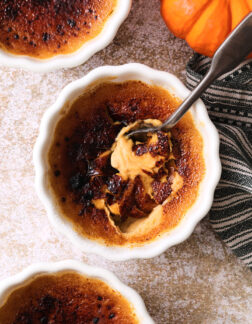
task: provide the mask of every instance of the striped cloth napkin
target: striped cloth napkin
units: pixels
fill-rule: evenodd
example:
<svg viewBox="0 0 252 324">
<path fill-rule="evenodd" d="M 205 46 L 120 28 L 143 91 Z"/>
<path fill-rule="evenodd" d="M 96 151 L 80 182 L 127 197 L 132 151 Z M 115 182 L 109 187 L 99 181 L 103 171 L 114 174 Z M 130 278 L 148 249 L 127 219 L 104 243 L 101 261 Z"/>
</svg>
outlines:
<svg viewBox="0 0 252 324">
<path fill-rule="evenodd" d="M 216 190 L 213 204 L 210 213 L 210 221 L 214 229 L 225 242 L 240 259 L 252 270 L 252 60 L 248 60 L 231 72 L 224 75 L 212 84 L 209 89 L 205 91 L 201 98 L 207 106 L 210 117 L 219 131 L 220 139 L 220 156 L 222 163 L 222 174 L 220 182 Z M 187 64 L 187 85 L 189 89 L 193 89 L 203 77 L 209 68 L 211 60 L 196 53 Z"/>
</svg>

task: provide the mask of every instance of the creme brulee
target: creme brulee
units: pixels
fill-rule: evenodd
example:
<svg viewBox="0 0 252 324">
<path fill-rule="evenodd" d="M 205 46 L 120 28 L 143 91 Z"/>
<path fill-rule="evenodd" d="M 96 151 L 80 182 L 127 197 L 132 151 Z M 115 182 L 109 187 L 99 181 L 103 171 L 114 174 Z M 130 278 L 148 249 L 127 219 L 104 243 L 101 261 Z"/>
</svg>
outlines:
<svg viewBox="0 0 252 324">
<path fill-rule="evenodd" d="M 62 107 L 62 117 L 57 124 L 54 136 L 48 156 L 50 189 L 58 207 L 60 213 L 73 224 L 76 230 L 82 235 L 92 240 L 96 240 L 107 245 L 140 245 L 154 240 L 161 235 L 171 230 L 178 224 L 197 198 L 200 183 L 203 178 L 205 170 L 203 155 L 203 141 L 199 132 L 193 122 L 191 114 L 187 113 L 179 123 L 168 133 L 160 131 L 155 134 L 149 134 L 146 142 L 135 142 L 124 135 L 140 120 L 153 125 L 158 125 L 167 118 L 180 102 L 166 90 L 160 87 L 148 85 L 139 81 L 128 81 L 123 83 L 108 82 L 95 86 L 86 91 L 69 107 Z"/>
<path fill-rule="evenodd" d="M 66 0 L 62 1 L 44 0 L 16 0 L 12 1 L 1 1 L 0 12 L 0 48 L 13 54 L 20 55 L 26 55 L 42 59 L 50 58 L 56 55 L 73 53 L 79 49 L 83 44 L 97 36 L 101 31 L 104 25 L 115 9 L 117 4 L 117 0 L 102 0 L 74 1 Z"/>
<path fill-rule="evenodd" d="M 29 323 L 54 324 L 64 323 L 83 324 L 93 323 L 94 324 L 110 323 L 125 324 L 135 324 L 139 323 L 133 307 L 121 294 L 113 289 L 101 280 L 87 277 L 75 272 L 59 272 L 59 273 L 47 275 L 38 275 L 30 282 L 14 290 L 0 309 L 0 324 L 25 324 Z"/>
</svg>

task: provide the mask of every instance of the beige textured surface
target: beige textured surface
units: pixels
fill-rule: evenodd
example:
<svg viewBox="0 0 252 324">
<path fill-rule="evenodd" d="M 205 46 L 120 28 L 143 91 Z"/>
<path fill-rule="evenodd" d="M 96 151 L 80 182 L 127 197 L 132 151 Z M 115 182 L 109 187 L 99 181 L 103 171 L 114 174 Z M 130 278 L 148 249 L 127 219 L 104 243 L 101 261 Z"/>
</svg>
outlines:
<svg viewBox="0 0 252 324">
<path fill-rule="evenodd" d="M 100 65 L 111 64 L 119 65 L 128 62 L 139 62 L 174 73 L 183 80 L 185 63 L 192 53 L 183 41 L 174 38 L 167 30 L 159 15 L 159 0 L 135 0 L 129 17 L 120 30 L 113 44 L 89 60 L 85 65 L 69 70 L 63 70 L 43 75 L 9 68 L 0 68 L 0 184 L 0 280 L 13 274 L 32 263 L 42 261 L 55 261 L 70 258 L 80 260 L 112 270 L 122 280 L 140 293 L 156 323 L 202 323 L 206 324 L 221 323 L 251 323 L 252 313 L 252 274 L 226 248 L 213 232 L 207 218 L 199 224 L 191 238 L 184 243 L 170 249 L 165 253 L 153 259 L 114 263 L 96 256 L 84 255 L 77 250 L 61 235 L 56 233 L 49 223 L 44 209 L 34 191 L 34 172 L 32 162 L 32 149 L 38 133 L 39 124 L 44 111 L 54 102 L 61 89 L 71 81 L 83 76 L 88 71 Z"/>
</svg>

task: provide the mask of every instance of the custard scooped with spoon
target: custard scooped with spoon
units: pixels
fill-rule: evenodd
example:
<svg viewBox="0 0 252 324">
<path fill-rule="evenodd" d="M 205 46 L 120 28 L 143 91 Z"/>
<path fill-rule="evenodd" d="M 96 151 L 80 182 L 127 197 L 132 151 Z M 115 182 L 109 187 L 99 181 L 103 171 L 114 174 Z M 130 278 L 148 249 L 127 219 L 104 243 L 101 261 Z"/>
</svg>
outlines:
<svg viewBox="0 0 252 324">
<path fill-rule="evenodd" d="M 205 171 L 205 167 L 202 153 L 203 149 L 203 141 L 192 120 L 190 114 L 184 118 L 179 125 L 170 132 L 160 131 L 154 134 L 149 134 L 146 142 L 133 141 L 125 135 L 130 129 L 136 126 L 137 121 L 147 117 L 146 123 L 161 125 L 161 120 L 165 120 L 178 105 L 179 101 L 161 87 L 151 86 L 139 81 L 128 81 L 121 83 L 105 82 L 84 93 L 74 102 L 58 123 L 55 130 L 53 141 L 49 151 L 49 181 L 51 190 L 63 215 L 73 223 L 77 231 L 93 240 L 103 241 L 106 245 L 123 245 L 131 243 L 140 244 L 147 241 L 151 241 L 164 232 L 173 228 L 179 223 L 184 213 L 194 202 L 197 196 L 199 185 Z"/>
<path fill-rule="evenodd" d="M 50 220 L 55 227 L 86 253 L 96 253 L 113 260 L 152 257 L 159 254 L 169 247 L 180 242 L 188 237 L 199 220 L 205 216 L 211 206 L 214 190 L 220 176 L 220 163 L 218 153 L 218 134 L 207 114 L 206 109 L 201 101 L 197 101 L 191 110 L 170 130 L 148 134 L 148 140 L 143 142 L 129 138 L 125 133 L 136 126 L 135 122 L 142 121 L 158 125 L 166 120 L 176 109 L 189 92 L 175 76 L 165 72 L 157 71 L 140 64 L 129 64 L 121 66 L 107 66 L 98 68 L 88 73 L 85 77 L 70 84 L 62 92 L 53 106 L 46 111 L 41 124 L 39 136 L 34 149 L 34 161 L 36 173 L 36 189 L 47 211 Z"/>
<path fill-rule="evenodd" d="M 153 70 L 138 64 L 130 64 L 119 67 L 102 67 L 91 72 L 86 77 L 71 84 L 64 90 L 55 104 L 44 116 L 34 152 L 34 159 L 36 171 L 36 188 L 41 199 L 44 203 L 53 224 L 63 232 L 86 252 L 94 252 L 115 260 L 123 260 L 135 257 L 151 257 L 159 254 L 169 247 L 182 241 L 190 235 L 198 221 L 204 217 L 210 208 L 214 190 L 220 177 L 221 169 L 218 154 L 218 136 L 216 130 L 209 120 L 204 106 L 200 101 L 195 104 L 197 108 L 188 113 L 177 123 L 184 111 L 176 110 L 188 91 L 175 77 L 170 74 Z M 231 35 L 216 54 L 207 77 L 185 102 L 187 110 L 203 90 L 218 76 L 235 66 L 251 51 L 249 39 L 251 34 L 251 15 L 249 15 Z M 140 131 L 146 135 L 144 140 L 132 135 L 138 133 L 135 122 L 147 120 L 147 124 L 151 124 L 159 128 Z M 126 141 L 126 164 L 131 163 L 137 166 L 135 174 L 122 163 L 124 154 L 116 154 L 121 141 Z M 171 128 L 162 128 L 161 123 L 174 117 Z M 241 45 L 239 51 L 232 51 L 228 44 L 234 44 L 230 39 Z M 144 160 L 143 155 L 149 160 L 147 168 Z M 223 52 L 226 56 L 226 60 L 222 60 Z"/>
</svg>

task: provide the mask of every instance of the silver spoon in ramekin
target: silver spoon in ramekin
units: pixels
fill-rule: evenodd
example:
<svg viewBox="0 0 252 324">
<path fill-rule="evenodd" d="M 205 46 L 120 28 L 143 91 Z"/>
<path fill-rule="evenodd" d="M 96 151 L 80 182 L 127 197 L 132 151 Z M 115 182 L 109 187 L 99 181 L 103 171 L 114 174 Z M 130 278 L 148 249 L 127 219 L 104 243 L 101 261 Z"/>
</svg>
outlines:
<svg viewBox="0 0 252 324">
<path fill-rule="evenodd" d="M 169 117 L 162 125 L 155 127 L 149 124 L 145 124 L 144 121 L 140 121 L 135 128 L 125 134 L 136 141 L 146 141 L 148 133 L 154 133 L 158 131 L 168 131 L 175 126 L 192 105 L 209 86 L 210 84 L 220 76 L 230 71 L 239 65 L 245 57 L 247 57 L 252 51 L 252 12 L 247 15 L 220 46 L 215 53 L 213 57 L 209 71 L 201 81 L 191 93 L 173 113 Z"/>
</svg>

